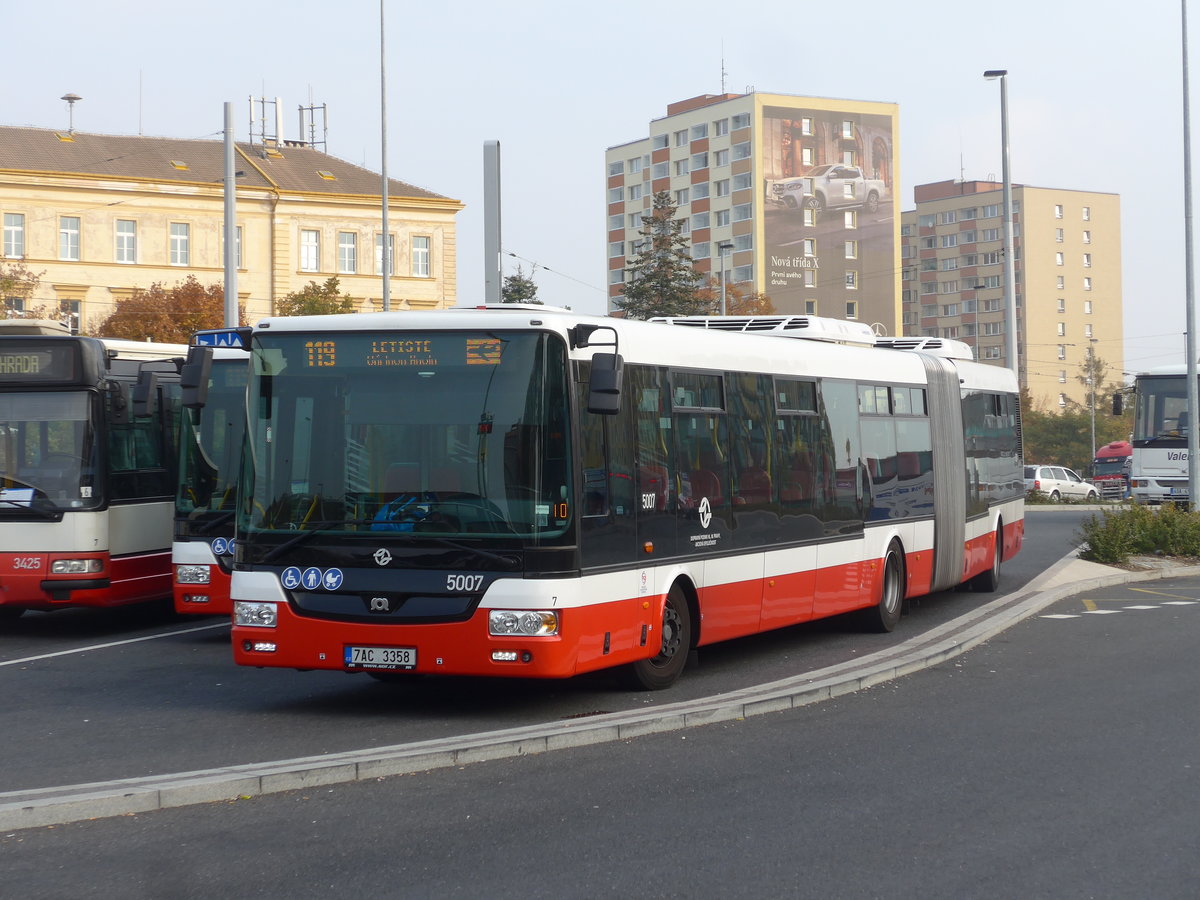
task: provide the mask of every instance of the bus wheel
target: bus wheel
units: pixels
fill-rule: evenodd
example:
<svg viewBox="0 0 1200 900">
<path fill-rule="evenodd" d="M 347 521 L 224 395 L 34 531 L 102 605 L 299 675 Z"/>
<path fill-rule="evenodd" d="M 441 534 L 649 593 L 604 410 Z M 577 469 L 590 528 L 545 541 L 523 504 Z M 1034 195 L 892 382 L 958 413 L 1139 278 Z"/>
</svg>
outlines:
<svg viewBox="0 0 1200 900">
<path fill-rule="evenodd" d="M 993 592 L 998 588 L 1000 581 L 1000 574 L 1002 551 L 1002 532 L 999 528 L 995 535 L 995 542 L 992 565 L 989 569 L 973 577 L 969 583 L 972 590 L 978 592 Z"/>
<path fill-rule="evenodd" d="M 652 658 L 638 661 L 621 668 L 619 676 L 624 687 L 635 690 L 660 690 L 668 688 L 677 681 L 686 664 L 690 650 L 692 630 L 690 610 L 685 592 L 677 583 L 669 591 L 664 608 L 661 630 L 661 646 L 658 654 Z"/>
<path fill-rule="evenodd" d="M 867 626 L 871 630 L 879 632 L 892 632 L 900 619 L 903 602 L 904 586 L 904 568 L 899 544 L 894 541 L 889 545 L 883 564 L 881 595 L 878 604 L 864 611 L 864 616 Z"/>
</svg>

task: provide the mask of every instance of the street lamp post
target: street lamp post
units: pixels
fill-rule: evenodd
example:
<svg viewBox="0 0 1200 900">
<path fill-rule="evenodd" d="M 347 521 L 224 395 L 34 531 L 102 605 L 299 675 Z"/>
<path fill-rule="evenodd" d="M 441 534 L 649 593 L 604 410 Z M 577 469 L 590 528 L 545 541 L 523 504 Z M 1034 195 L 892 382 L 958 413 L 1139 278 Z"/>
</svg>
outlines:
<svg viewBox="0 0 1200 900">
<path fill-rule="evenodd" d="M 725 265 L 726 251 L 732 249 L 732 243 L 726 242 L 722 242 L 718 244 L 718 250 L 720 261 L 720 286 L 721 290 L 720 313 L 723 316 L 727 314 Z"/>
<path fill-rule="evenodd" d="M 1005 234 L 1005 269 L 1006 333 L 1006 354 L 1009 366 L 1020 383 L 1020 370 L 1017 352 L 1017 320 L 1015 294 L 1015 255 L 1008 127 L 1007 94 L 1007 70 L 996 69 L 983 72 L 985 79 L 992 80 L 999 79 L 1001 88 L 1002 164 L 1003 188 L 1003 211 Z"/>
<path fill-rule="evenodd" d="M 1095 358 L 1095 348 L 1096 338 L 1090 338 L 1088 349 L 1088 382 L 1090 389 L 1091 438 L 1092 456 L 1094 461 L 1096 456 L 1096 390 L 1097 384 Z"/>
</svg>

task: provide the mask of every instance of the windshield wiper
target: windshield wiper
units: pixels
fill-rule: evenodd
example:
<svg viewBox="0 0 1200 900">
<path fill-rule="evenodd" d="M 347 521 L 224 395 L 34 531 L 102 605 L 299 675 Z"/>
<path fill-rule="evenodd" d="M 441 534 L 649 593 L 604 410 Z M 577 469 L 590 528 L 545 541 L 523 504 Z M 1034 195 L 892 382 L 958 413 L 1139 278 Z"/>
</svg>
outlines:
<svg viewBox="0 0 1200 900">
<path fill-rule="evenodd" d="M 33 505 L 32 500 L 28 503 L 14 501 L 5 499 L 0 501 L 0 506 L 7 508 L 13 508 L 23 510 L 28 510 L 45 519 L 52 521 L 57 521 L 61 515 L 62 509 L 53 503 L 43 506 L 37 506 Z"/>
<path fill-rule="evenodd" d="M 276 558 L 288 549 L 308 541 L 318 534 L 337 525 L 353 525 L 374 523 L 375 519 L 356 519 L 352 520 L 330 520 L 317 522 L 293 537 L 276 546 L 263 557 L 263 563 L 269 562 Z"/>
<path fill-rule="evenodd" d="M 203 534 L 208 532 L 220 525 L 225 523 L 236 514 L 236 510 L 230 510 L 219 513 L 195 528 L 194 531 L 197 534 Z"/>
<path fill-rule="evenodd" d="M 484 549 L 463 544 L 449 539 L 422 534 L 418 532 L 412 535 L 417 538 L 433 541 L 456 549 L 475 554 L 499 563 L 509 570 L 519 567 L 520 563 L 516 558 L 495 553 Z"/>
</svg>

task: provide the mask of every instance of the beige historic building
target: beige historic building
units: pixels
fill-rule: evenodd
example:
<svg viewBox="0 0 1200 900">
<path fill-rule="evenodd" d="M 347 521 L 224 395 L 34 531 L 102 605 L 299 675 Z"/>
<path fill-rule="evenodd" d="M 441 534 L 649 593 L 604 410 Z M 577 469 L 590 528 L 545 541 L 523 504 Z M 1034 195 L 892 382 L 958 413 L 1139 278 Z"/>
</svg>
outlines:
<svg viewBox="0 0 1200 900">
<path fill-rule="evenodd" d="M 40 280 L 37 292 L 23 305 L 69 315 L 86 330 L 108 315 L 116 301 L 156 282 L 170 288 L 192 274 L 204 285 L 224 282 L 224 142 L 91 134 L 22 127 L 0 127 L 0 253 L 6 261 L 21 260 Z M 236 199 L 238 294 L 250 321 L 271 313 L 277 300 L 309 284 L 337 276 L 342 291 L 359 300 L 361 311 L 379 310 L 383 299 L 380 175 L 297 142 L 236 145 L 237 195 Z M 456 303 L 456 217 L 462 202 L 395 180 L 389 180 L 389 236 L 393 257 L 390 297 L 392 310 L 449 307 Z M 21 299 L 3 298 L 10 310 L 23 306 Z"/>
<path fill-rule="evenodd" d="M 859 319 L 890 335 L 900 334 L 897 193 L 899 187 L 898 108 L 894 103 L 819 98 L 754 92 L 742 94 L 703 95 L 668 105 L 666 115 L 650 122 L 647 136 L 606 149 L 607 270 L 610 308 L 622 294 L 630 263 L 638 256 L 643 222 L 657 192 L 669 192 L 697 271 L 770 298 L 777 312 Z"/>
<path fill-rule="evenodd" d="M 1120 382 L 1124 363 L 1120 211 L 1120 195 L 1013 184 L 1015 293 L 1018 324 L 1016 344 L 1020 382 L 1040 408 L 1057 409 L 1074 401 L 1086 406 L 1090 402 L 1088 385 L 1081 383 L 1091 353 L 1107 364 L 1109 378 Z M 945 181 L 915 187 L 915 208 L 902 215 L 903 316 L 904 334 L 960 340 L 972 346 L 978 360 L 1009 367 L 1006 351 L 1005 272 L 1002 184 L 989 181 Z"/>
</svg>

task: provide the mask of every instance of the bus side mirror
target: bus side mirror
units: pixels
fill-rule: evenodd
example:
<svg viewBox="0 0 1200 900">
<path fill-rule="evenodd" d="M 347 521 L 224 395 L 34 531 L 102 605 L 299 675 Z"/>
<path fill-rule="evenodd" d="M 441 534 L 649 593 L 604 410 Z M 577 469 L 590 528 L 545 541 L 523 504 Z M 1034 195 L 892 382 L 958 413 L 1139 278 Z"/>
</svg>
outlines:
<svg viewBox="0 0 1200 900">
<path fill-rule="evenodd" d="M 623 367 L 623 358 L 617 353 L 598 353 L 593 355 L 592 361 L 587 409 L 591 413 L 611 415 L 619 412 Z"/>
<path fill-rule="evenodd" d="M 135 417 L 143 417 L 156 415 L 158 408 L 158 373 L 149 371 L 140 372 L 132 393 L 132 412 Z"/>
<path fill-rule="evenodd" d="M 1113 397 L 1112 410 L 1112 414 L 1115 416 L 1119 416 L 1123 414 L 1123 395 L 1119 393 L 1115 393 Z"/>
<path fill-rule="evenodd" d="M 183 407 L 199 409 L 205 405 L 212 363 L 212 349 L 205 346 L 193 346 L 189 348 L 187 358 L 180 372 L 180 381 Z"/>
<path fill-rule="evenodd" d="M 126 382 L 111 380 L 106 384 L 106 390 L 110 397 L 111 423 L 115 425 L 128 425 L 131 421 L 129 397 L 129 386 Z"/>
</svg>

